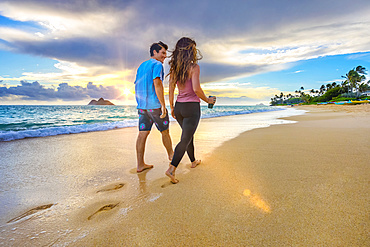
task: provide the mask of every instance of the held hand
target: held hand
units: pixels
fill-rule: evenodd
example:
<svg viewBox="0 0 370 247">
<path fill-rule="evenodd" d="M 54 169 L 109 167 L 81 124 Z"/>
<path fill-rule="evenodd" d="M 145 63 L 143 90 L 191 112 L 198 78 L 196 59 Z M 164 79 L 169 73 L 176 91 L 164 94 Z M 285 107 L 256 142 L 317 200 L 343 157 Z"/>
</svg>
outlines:
<svg viewBox="0 0 370 247">
<path fill-rule="evenodd" d="M 216 100 L 216 97 L 214 96 L 208 98 L 208 103 L 211 104 L 215 104 Z"/>
<path fill-rule="evenodd" d="M 171 115 L 175 120 L 176 118 L 174 112 L 174 108 L 172 105 L 171 110 Z"/>
<path fill-rule="evenodd" d="M 161 118 L 165 118 L 167 114 L 167 110 L 165 106 L 162 106 L 161 109 L 162 113 L 160 117 Z"/>
</svg>

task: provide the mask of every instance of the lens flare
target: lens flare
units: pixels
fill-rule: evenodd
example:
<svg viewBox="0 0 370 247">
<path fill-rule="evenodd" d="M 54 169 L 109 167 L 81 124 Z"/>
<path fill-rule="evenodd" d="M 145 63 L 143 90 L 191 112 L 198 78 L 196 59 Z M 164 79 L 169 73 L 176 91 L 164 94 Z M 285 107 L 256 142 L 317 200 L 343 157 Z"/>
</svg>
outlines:
<svg viewBox="0 0 370 247">
<path fill-rule="evenodd" d="M 256 194 L 252 194 L 252 193 L 249 189 L 245 189 L 243 192 L 243 195 L 249 198 L 250 201 L 252 205 L 262 210 L 267 213 L 270 213 L 271 211 L 270 207 L 269 206 L 260 196 Z"/>
<path fill-rule="evenodd" d="M 124 91 L 122 91 L 124 95 L 128 96 L 132 94 L 130 90 L 131 89 L 126 88 L 124 89 L 122 90 Z"/>
</svg>

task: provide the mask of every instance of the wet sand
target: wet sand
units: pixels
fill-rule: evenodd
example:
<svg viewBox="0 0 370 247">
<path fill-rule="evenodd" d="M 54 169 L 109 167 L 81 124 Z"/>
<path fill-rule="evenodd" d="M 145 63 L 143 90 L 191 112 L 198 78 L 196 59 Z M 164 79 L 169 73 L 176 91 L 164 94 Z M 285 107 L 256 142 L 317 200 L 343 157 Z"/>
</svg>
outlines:
<svg viewBox="0 0 370 247">
<path fill-rule="evenodd" d="M 25 171 L 28 181 L 9 181 L 9 188 L 1 188 L 2 200 L 10 198 L 8 202 L 1 202 L 7 212 L 1 214 L 0 243 L 5 246 L 33 246 L 37 245 L 54 246 L 281 246 L 369 246 L 369 242 L 370 105 L 355 106 L 311 106 L 299 108 L 310 112 L 304 115 L 287 118 L 299 122 L 247 131 L 219 146 L 203 137 L 196 144 L 198 156 L 203 163 L 193 170 L 187 157 L 183 159 L 178 172 L 179 183 L 173 186 L 164 174 L 168 162 L 157 131 L 153 132 L 148 144 L 146 160 L 155 165 L 154 169 L 135 175 L 135 158 L 134 142 L 137 131 L 133 128 L 101 132 L 23 140 L 0 144 L 5 155 L 1 161 L 8 159 L 11 164 L 32 164 L 33 169 Z M 221 118 L 202 121 L 198 131 L 200 136 L 208 130 L 223 132 L 233 128 L 236 119 L 244 116 L 238 116 L 231 118 Z M 50 162 L 62 164 L 57 171 L 48 171 L 48 175 L 40 175 Z M 172 124 L 171 132 L 175 146 L 179 137 L 179 129 Z M 20 154 L 15 158 L 11 154 L 16 151 Z"/>
</svg>

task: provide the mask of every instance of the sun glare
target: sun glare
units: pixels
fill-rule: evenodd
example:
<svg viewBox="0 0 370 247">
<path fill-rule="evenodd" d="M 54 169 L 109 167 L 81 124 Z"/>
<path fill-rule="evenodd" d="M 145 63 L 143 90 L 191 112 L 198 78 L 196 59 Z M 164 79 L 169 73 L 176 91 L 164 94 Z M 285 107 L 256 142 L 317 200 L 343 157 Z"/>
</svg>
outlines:
<svg viewBox="0 0 370 247">
<path fill-rule="evenodd" d="M 255 194 L 252 193 L 249 189 L 245 189 L 242 194 L 248 198 L 249 198 L 251 204 L 267 213 L 269 213 L 271 212 L 271 208 L 269 206 L 259 195 Z"/>
<path fill-rule="evenodd" d="M 125 87 L 122 91 L 123 95 L 127 96 L 132 95 L 132 91 L 131 93 L 130 89 L 126 88 Z"/>
</svg>

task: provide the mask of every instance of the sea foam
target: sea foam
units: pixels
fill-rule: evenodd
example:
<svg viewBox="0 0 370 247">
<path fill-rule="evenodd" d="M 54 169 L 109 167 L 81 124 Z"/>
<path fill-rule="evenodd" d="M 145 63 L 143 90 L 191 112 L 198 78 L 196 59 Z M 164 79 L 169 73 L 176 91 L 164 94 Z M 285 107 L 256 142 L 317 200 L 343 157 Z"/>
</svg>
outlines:
<svg viewBox="0 0 370 247">
<path fill-rule="evenodd" d="M 64 134 L 72 134 L 88 132 L 109 130 L 128 127 L 132 127 L 137 126 L 137 120 L 126 120 L 124 121 L 112 122 L 108 123 L 94 124 L 86 124 L 69 126 L 57 127 L 51 127 L 38 129 L 34 130 L 12 131 L 5 131 L 7 132 L 1 131 L 0 134 L 0 141 L 8 141 L 26 138 L 37 137 L 42 137 L 59 135 Z"/>
</svg>

